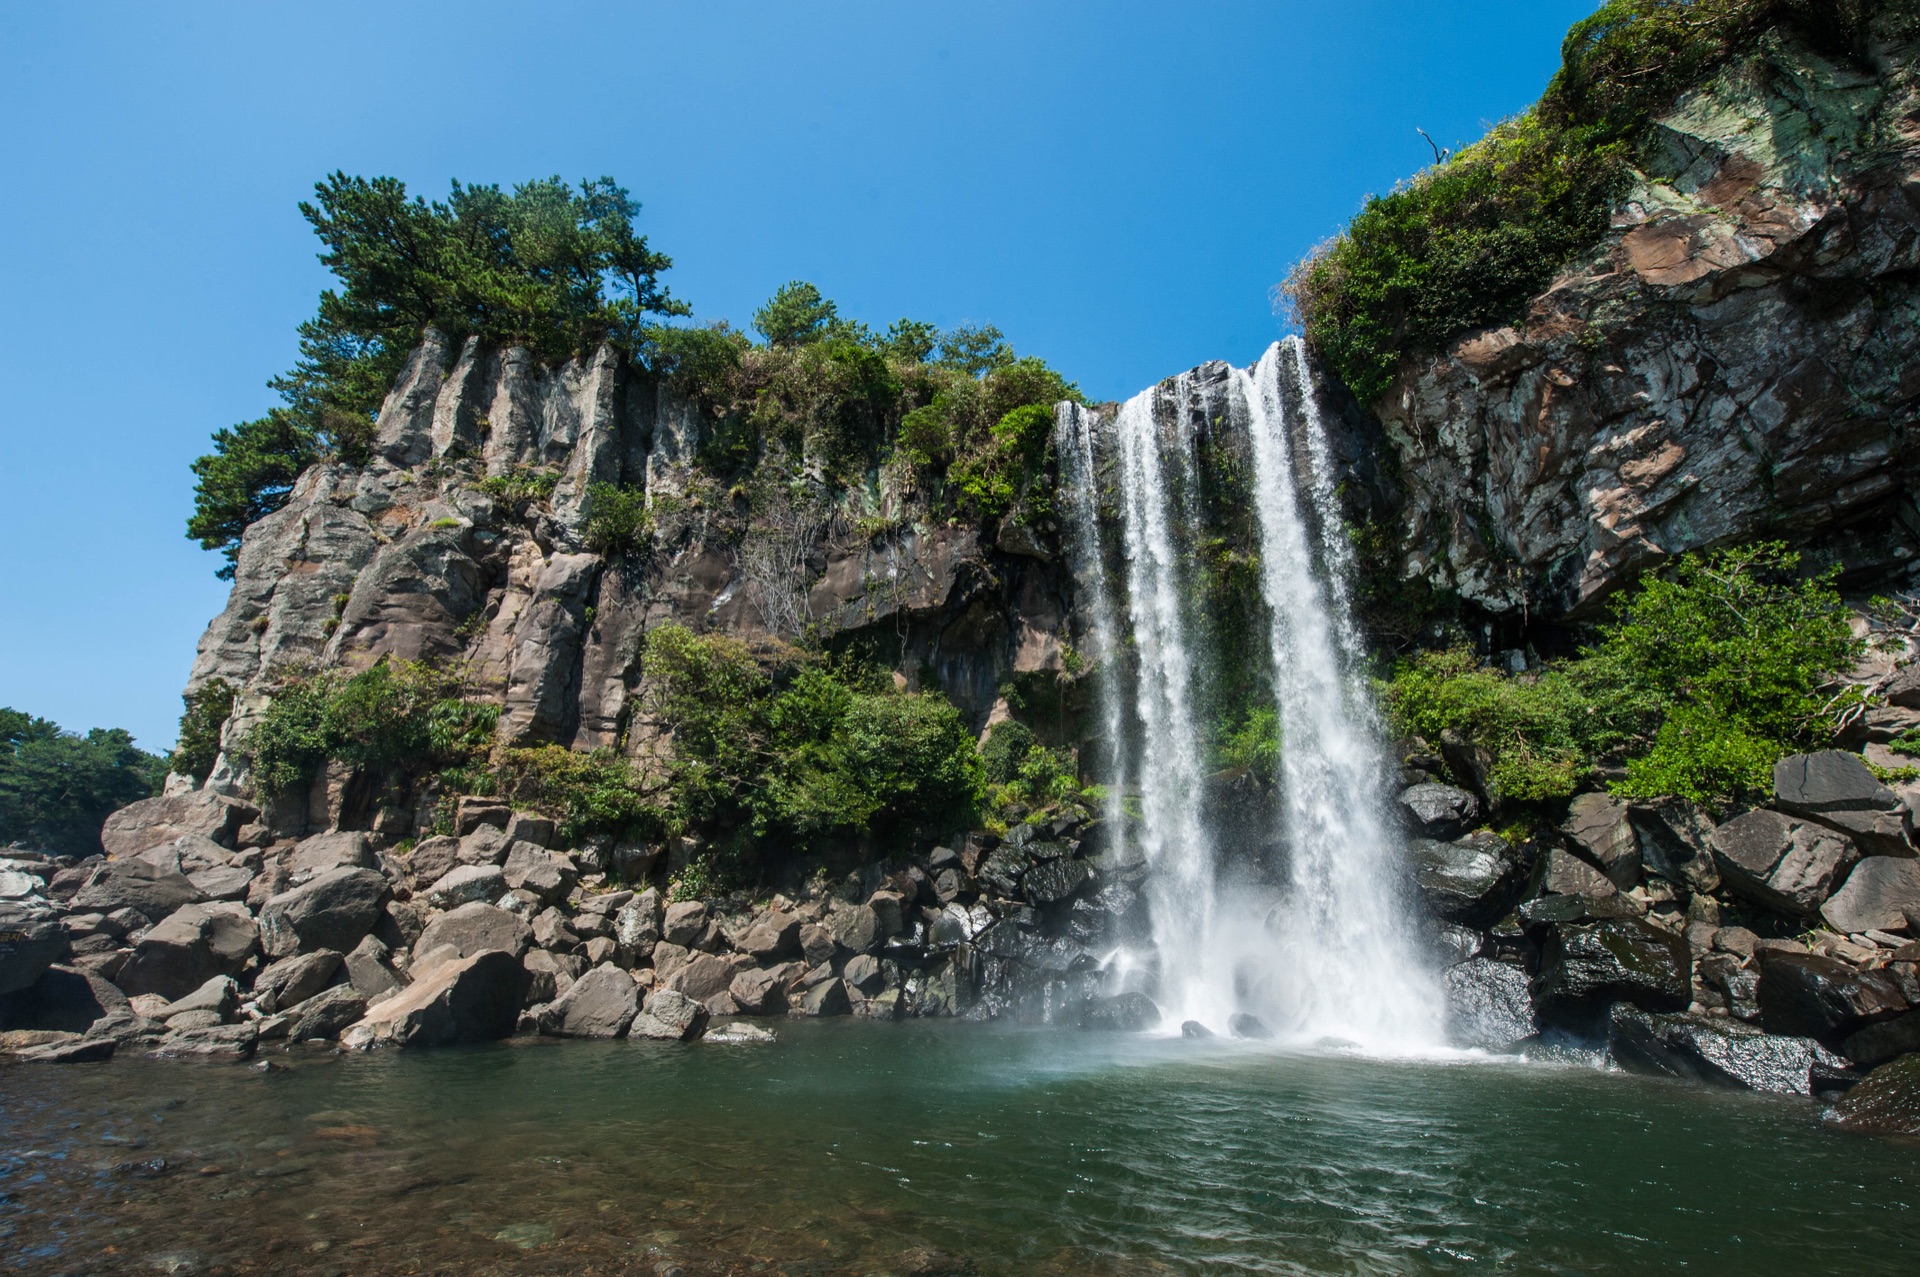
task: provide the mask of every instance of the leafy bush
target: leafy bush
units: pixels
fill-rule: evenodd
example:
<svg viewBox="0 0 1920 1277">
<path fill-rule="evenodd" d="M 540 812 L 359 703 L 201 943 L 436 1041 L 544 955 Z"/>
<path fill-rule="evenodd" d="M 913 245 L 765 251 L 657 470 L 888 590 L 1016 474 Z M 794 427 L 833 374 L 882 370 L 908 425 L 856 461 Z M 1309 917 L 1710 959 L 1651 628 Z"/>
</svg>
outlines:
<svg viewBox="0 0 1920 1277">
<path fill-rule="evenodd" d="M 519 512 L 523 512 L 528 505 L 548 500 L 557 486 L 560 475 L 555 469 L 516 464 L 504 474 L 482 477 L 473 484 L 475 488 Z"/>
<path fill-rule="evenodd" d="M 84 736 L 64 731 L 54 722 L 8 708 L 0 708 L 0 844 L 18 842 L 53 853 L 80 856 L 101 854 L 100 829 L 106 817 L 121 806 L 155 794 L 166 772 L 166 760 L 138 749 L 123 729 L 92 729 Z"/>
<path fill-rule="evenodd" d="M 538 746 L 503 749 L 493 772 L 495 791 L 518 806 L 541 811 L 559 818 L 559 836 L 570 844 L 593 832 L 638 832 L 657 837 L 664 833 L 666 815 L 656 792 L 645 784 L 628 761 L 610 748 L 579 752 L 554 743 Z"/>
<path fill-rule="evenodd" d="M 1257 707 L 1249 712 L 1241 725 L 1226 735 L 1218 751 L 1220 767 L 1231 769 L 1245 769 L 1257 777 L 1270 783 L 1276 779 L 1281 752 L 1280 725 L 1277 711 L 1269 707 Z"/>
<path fill-rule="evenodd" d="M 229 577 L 240 537 L 249 523 L 283 504 L 294 480 L 307 465 L 329 453 L 353 461 L 371 438 L 374 416 L 425 327 L 436 326 L 456 341 L 470 334 L 495 342 L 523 343 L 543 358 L 560 358 L 609 340 L 633 350 L 647 340 L 647 316 L 689 313 L 658 281 L 672 263 L 633 231 L 639 205 L 609 177 L 583 181 L 577 189 L 557 177 L 527 182 L 507 193 L 494 186 L 453 186 L 447 203 L 411 199 L 396 178 L 363 179 L 336 172 L 316 186 L 316 201 L 299 207 L 326 248 L 320 258 L 341 284 L 321 294 L 316 315 L 300 327 L 300 359 L 292 371 L 270 383 L 284 403 L 262 418 L 216 433 L 213 452 L 192 466 L 199 482 L 187 533 L 207 548 L 225 550 Z"/>
<path fill-rule="evenodd" d="M 203 783 L 211 773 L 220 753 L 222 732 L 232 710 L 236 690 L 225 679 L 212 678 L 197 691 L 183 694 L 184 709 L 179 722 L 177 742 L 169 762 L 170 771 L 191 777 L 196 784 Z"/>
<path fill-rule="evenodd" d="M 825 836 L 872 831 L 884 836 L 964 813 L 981 791 L 982 763 L 958 711 L 937 694 L 897 692 L 883 673 L 780 647 L 757 653 L 742 642 L 721 636 L 697 636 L 679 626 L 662 626 L 649 633 L 644 660 L 648 686 L 643 711 L 650 721 L 671 733 L 670 791 L 680 821 L 748 827 L 756 838 L 785 836 L 803 843 Z"/>
<path fill-rule="evenodd" d="M 645 490 L 606 483 L 590 484 L 586 506 L 585 540 L 588 546 L 604 554 L 615 555 L 637 554 L 647 547 L 652 533 L 652 522 Z"/>
<path fill-rule="evenodd" d="M 350 677 L 333 672 L 289 678 L 275 691 L 263 716 L 248 731 L 236 751 L 248 760 L 256 787 L 268 798 L 304 787 L 323 763 L 333 760 L 415 776 L 447 769 L 470 769 L 488 754 L 499 708 L 461 699 L 461 679 L 420 662 L 382 661 Z"/>
<path fill-rule="evenodd" d="M 1884 13 L 1911 29 L 1918 4 L 1910 0 L 1612 0 L 1571 29 L 1562 47 L 1562 65 L 1535 108 L 1496 126 L 1486 137 L 1385 196 L 1371 197 L 1342 234 L 1297 266 L 1282 288 L 1306 337 L 1330 368 L 1366 403 L 1385 393 L 1402 356 L 1434 352 L 1464 329 L 1519 320 L 1526 304 L 1568 261 L 1601 240 L 1654 117 L 1776 26 L 1787 28 L 1830 52 L 1853 55 L 1863 48 L 1868 22 Z"/>
<path fill-rule="evenodd" d="M 1029 753 L 1037 744 L 1037 739 L 1030 728 L 1014 720 L 1004 720 L 991 727 L 982 752 L 985 779 L 991 784 L 1002 785 L 1010 783 L 1018 777 L 1021 765 Z"/>
<path fill-rule="evenodd" d="M 1651 576 L 1619 603 L 1596 644 L 1575 658 L 1517 678 L 1477 667 L 1467 650 L 1425 654 L 1400 664 L 1387 688 L 1388 711 L 1397 731 L 1431 738 L 1451 728 L 1494 755 L 1491 783 L 1503 796 L 1523 801 L 1566 796 L 1610 753 L 1627 757 L 1626 778 L 1613 788 L 1632 797 L 1678 796 L 1717 805 L 1768 790 L 1773 763 L 1787 752 L 1828 744 L 1857 693 L 1834 690 L 1835 680 L 1862 652 L 1831 572 L 1810 579 L 1798 576 L 1799 555 L 1780 543 L 1765 543 L 1706 555 L 1685 555 L 1669 573 Z"/>
</svg>

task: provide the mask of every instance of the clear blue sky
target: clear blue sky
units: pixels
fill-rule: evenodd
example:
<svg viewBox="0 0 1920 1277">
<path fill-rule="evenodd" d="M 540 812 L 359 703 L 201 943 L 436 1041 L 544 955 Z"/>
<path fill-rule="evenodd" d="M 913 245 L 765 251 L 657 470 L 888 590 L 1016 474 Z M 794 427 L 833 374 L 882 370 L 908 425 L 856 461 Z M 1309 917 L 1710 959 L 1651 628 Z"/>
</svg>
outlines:
<svg viewBox="0 0 1920 1277">
<path fill-rule="evenodd" d="M 1211 357 L 1248 363 L 1282 331 L 1268 294 L 1292 262 L 1430 156 L 1416 125 L 1452 144 L 1534 100 L 1556 64 L 1559 39 L 1597 0 L 1187 0 L 1183 3 L 905 2 L 500 3 L 95 3 L 0 4 L 0 298 L 0 478 L 10 534 L 0 541 L 0 702 L 77 727 L 124 725 L 149 749 L 170 747 L 195 640 L 226 598 L 217 560 L 181 535 L 192 494 L 187 465 L 215 429 L 267 408 L 266 379 L 292 363 L 296 328 L 327 281 L 295 205 L 328 170 L 394 175 L 433 198 L 453 179 L 508 184 L 536 175 L 616 175 L 644 204 L 642 227 L 677 262 L 667 280 L 704 318 L 743 322 L 781 282 L 809 278 L 857 319 L 993 322 L 1100 398 L 1114 398 Z"/>
</svg>

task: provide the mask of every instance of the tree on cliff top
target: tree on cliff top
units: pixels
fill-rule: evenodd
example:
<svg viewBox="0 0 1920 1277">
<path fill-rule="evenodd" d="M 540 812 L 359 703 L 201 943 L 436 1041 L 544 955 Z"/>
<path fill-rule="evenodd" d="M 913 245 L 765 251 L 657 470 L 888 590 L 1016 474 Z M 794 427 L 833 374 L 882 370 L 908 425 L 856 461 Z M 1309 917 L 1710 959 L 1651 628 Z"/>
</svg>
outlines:
<svg viewBox="0 0 1920 1277">
<path fill-rule="evenodd" d="M 611 177 L 585 180 L 575 189 L 557 176 L 513 187 L 454 185 L 446 203 L 410 198 L 399 179 L 352 177 L 338 171 L 316 186 L 316 199 L 299 207 L 325 246 L 320 258 L 340 282 L 321 294 L 316 315 L 300 327 L 300 358 L 293 370 L 269 383 L 284 401 L 265 416 L 216 433 L 214 452 L 195 461 L 196 500 L 187 535 L 228 556 L 222 577 L 231 577 L 245 526 L 282 505 L 301 470 L 323 455 L 362 456 L 383 398 L 424 328 L 432 324 L 456 340 L 469 336 L 523 344 L 544 358 L 562 358 L 607 340 L 636 345 L 649 316 L 690 313 L 658 281 L 672 263 L 633 229 L 639 206 Z"/>
</svg>

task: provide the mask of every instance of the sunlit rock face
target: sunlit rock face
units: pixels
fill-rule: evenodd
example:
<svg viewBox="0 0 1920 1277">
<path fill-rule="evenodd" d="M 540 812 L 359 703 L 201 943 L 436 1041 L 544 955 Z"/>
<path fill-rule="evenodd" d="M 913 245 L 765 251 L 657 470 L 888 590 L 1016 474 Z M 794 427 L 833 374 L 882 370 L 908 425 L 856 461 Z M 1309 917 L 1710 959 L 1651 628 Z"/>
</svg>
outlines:
<svg viewBox="0 0 1920 1277">
<path fill-rule="evenodd" d="M 1691 94 L 1660 122 L 1658 146 L 1602 245 L 1567 269 L 1515 325 L 1465 333 L 1442 357 L 1408 362 L 1376 408 L 1397 452 L 1406 491 L 1407 568 L 1494 612 L 1584 613 L 1647 566 L 1687 550 L 1762 536 L 1784 536 L 1861 578 L 1902 573 L 1920 545 L 1920 518 L 1909 492 L 1916 460 L 1910 429 L 1920 377 L 1920 137 L 1913 120 L 1912 49 L 1876 49 L 1877 72 L 1843 66 L 1786 43 Z"/>
</svg>

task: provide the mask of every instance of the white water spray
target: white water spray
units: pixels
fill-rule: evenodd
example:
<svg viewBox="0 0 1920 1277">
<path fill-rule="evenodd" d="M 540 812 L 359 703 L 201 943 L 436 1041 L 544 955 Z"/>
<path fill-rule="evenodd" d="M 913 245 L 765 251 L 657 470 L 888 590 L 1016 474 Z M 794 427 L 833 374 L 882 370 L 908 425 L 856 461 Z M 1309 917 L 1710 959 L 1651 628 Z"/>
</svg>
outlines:
<svg viewBox="0 0 1920 1277">
<path fill-rule="evenodd" d="M 1111 426 L 1119 493 L 1126 617 L 1137 663 L 1129 708 L 1110 669 L 1101 714 L 1114 746 L 1113 780 L 1139 794 L 1138 837 L 1149 868 L 1147 889 L 1159 975 L 1156 996 L 1168 1029 L 1192 1018 L 1220 1032 L 1235 1012 L 1252 1013 L 1292 1038 L 1351 1040 L 1373 1049 L 1416 1050 L 1441 1041 L 1437 983 L 1414 950 L 1401 906 L 1403 845 L 1386 812 L 1383 755 L 1361 668 L 1361 646 L 1349 603 L 1352 557 L 1337 497 L 1336 462 L 1314 398 L 1310 370 L 1299 342 L 1272 347 L 1252 370 L 1230 372 L 1222 392 L 1185 376 L 1123 404 Z M 1205 749 L 1193 708 L 1204 656 L 1190 637 L 1191 553 L 1198 526 L 1192 412 L 1196 387 L 1213 428 L 1244 429 L 1252 458 L 1252 495 L 1259 533 L 1261 595 L 1271 634 L 1271 677 L 1282 742 L 1273 825 L 1286 861 L 1286 886 L 1278 891 L 1222 875 L 1218 831 L 1208 817 Z M 1104 571 L 1097 505 L 1095 418 L 1069 409 L 1061 418 L 1061 452 L 1077 577 L 1091 588 L 1091 631 L 1103 661 L 1121 654 L 1119 615 Z M 1126 748 L 1127 726 L 1137 730 L 1137 745 Z M 1171 430 L 1163 429 L 1162 408 L 1172 408 Z"/>
</svg>

